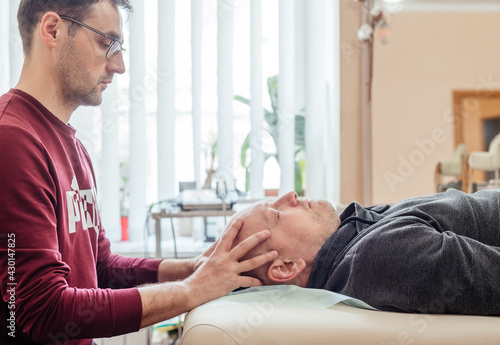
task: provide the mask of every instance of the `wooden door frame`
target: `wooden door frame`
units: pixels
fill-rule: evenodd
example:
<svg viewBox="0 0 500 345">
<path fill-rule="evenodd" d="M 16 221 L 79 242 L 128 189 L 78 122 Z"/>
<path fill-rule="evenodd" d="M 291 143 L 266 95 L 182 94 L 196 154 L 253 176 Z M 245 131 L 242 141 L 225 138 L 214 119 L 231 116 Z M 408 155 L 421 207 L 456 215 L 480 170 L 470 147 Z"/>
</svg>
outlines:
<svg viewBox="0 0 500 345">
<path fill-rule="evenodd" d="M 470 147 L 471 143 L 465 142 L 465 133 L 464 122 L 466 122 L 466 110 L 463 109 L 463 100 L 467 98 L 475 98 L 478 100 L 485 100 L 497 98 L 500 99 L 500 90 L 494 90 L 490 91 L 484 90 L 453 90 L 453 107 L 454 121 L 455 147 L 462 143 L 467 144 L 467 156 L 466 161 L 468 161 L 468 156 L 474 149 Z M 478 172 L 473 176 L 474 183 L 475 182 L 484 181 L 486 176 L 485 172 Z M 470 171 L 467 171 L 464 177 L 464 188 L 467 188 L 466 183 L 468 183 L 472 176 L 469 176 Z M 470 120 L 478 119 L 481 121 L 488 118 L 488 115 L 469 119 Z M 478 141 L 484 142 L 484 135 L 482 132 L 478 134 L 479 136 Z M 468 167 L 467 163 L 464 167 Z"/>
<path fill-rule="evenodd" d="M 453 90 L 453 102 L 454 124 L 455 143 L 455 147 L 459 144 L 464 142 L 463 127 L 463 116 L 462 101 L 467 98 L 474 97 L 478 99 L 500 98 L 500 90 L 487 91 L 477 90 Z"/>
</svg>

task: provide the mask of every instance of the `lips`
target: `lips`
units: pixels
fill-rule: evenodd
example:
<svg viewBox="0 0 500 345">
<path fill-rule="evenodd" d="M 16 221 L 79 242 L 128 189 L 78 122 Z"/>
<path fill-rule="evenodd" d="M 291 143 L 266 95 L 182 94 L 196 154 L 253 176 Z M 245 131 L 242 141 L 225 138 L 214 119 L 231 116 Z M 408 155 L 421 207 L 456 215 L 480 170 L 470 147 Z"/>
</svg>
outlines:
<svg viewBox="0 0 500 345">
<path fill-rule="evenodd" d="M 105 79 L 101 80 L 100 84 L 101 83 L 106 84 L 110 84 L 112 81 L 113 76 L 108 76 L 108 79 Z"/>
<path fill-rule="evenodd" d="M 104 85 L 104 89 L 106 89 L 109 83 L 110 85 L 111 81 L 101 81 L 101 85 L 102 83 Z"/>
</svg>

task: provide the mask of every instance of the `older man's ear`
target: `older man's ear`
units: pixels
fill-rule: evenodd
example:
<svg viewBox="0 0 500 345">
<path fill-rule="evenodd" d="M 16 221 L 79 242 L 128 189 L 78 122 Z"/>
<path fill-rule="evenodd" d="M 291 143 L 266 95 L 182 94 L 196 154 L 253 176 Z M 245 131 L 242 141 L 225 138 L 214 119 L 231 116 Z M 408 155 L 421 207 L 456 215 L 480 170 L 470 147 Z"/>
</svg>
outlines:
<svg viewBox="0 0 500 345">
<path fill-rule="evenodd" d="M 278 284 L 292 284 L 294 279 L 304 270 L 306 266 L 306 262 L 302 259 L 286 259 L 276 258 L 271 264 L 268 269 L 267 274 L 269 278 L 274 282 Z"/>
</svg>

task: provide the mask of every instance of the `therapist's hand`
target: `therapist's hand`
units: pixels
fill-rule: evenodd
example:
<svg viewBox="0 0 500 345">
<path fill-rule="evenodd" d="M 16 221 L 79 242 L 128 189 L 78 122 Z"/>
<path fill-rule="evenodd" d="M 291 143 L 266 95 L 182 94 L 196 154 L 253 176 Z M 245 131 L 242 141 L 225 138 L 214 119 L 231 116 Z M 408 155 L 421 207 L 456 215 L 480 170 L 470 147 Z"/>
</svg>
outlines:
<svg viewBox="0 0 500 345">
<path fill-rule="evenodd" d="M 142 303 L 142 314 L 141 327 L 145 327 L 181 314 L 213 299 L 223 296 L 240 287 L 259 286 L 263 284 L 256 278 L 241 275 L 241 273 L 253 270 L 276 258 L 279 254 L 274 250 L 247 260 L 239 262 L 249 251 L 270 236 L 269 229 L 259 232 L 247 238 L 232 248 L 233 242 L 243 223 L 243 219 L 238 218 L 230 225 L 228 229 L 215 244 L 211 252 L 207 252 L 205 258 L 201 258 L 198 269 L 185 280 L 143 286 L 138 288 Z"/>
<path fill-rule="evenodd" d="M 240 259 L 243 257 L 252 249 L 271 235 L 268 229 L 257 233 L 249 237 L 232 248 L 233 242 L 243 224 L 243 219 L 239 218 L 232 223 L 219 240 L 215 243 L 211 253 L 204 260 L 194 274 L 184 281 L 187 288 L 193 292 L 193 296 L 197 297 L 196 303 L 200 304 L 225 295 L 238 288 L 243 287 L 259 286 L 263 284 L 256 278 L 248 276 L 242 276 L 241 273 L 251 271 L 276 258 L 278 254 L 276 251 L 271 251 L 253 258 L 240 262 Z"/>
<path fill-rule="evenodd" d="M 220 238 L 219 238 L 203 253 L 202 253 L 198 256 L 192 259 L 192 264 L 191 262 L 192 267 L 192 271 L 195 272 L 209 257 L 214 251 L 220 240 Z"/>
<path fill-rule="evenodd" d="M 186 278 L 192 274 L 205 262 L 212 253 L 217 245 L 218 241 L 210 246 L 206 251 L 198 256 L 193 258 L 179 259 L 165 259 L 159 264 L 158 271 L 158 282 L 169 282 L 181 280 Z"/>
</svg>

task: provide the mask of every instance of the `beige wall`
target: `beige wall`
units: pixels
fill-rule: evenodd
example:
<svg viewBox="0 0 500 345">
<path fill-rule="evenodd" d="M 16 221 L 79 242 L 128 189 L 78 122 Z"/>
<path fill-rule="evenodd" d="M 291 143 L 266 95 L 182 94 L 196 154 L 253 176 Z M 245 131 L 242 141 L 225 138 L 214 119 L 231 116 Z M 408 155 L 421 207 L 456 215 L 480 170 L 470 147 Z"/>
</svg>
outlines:
<svg viewBox="0 0 500 345">
<path fill-rule="evenodd" d="M 357 31 L 361 24 L 360 3 L 349 0 L 340 0 L 341 30 L 341 35 L 340 39 L 341 45 L 341 146 L 341 203 L 348 203 L 354 200 L 362 202 L 363 194 L 362 175 L 361 138 L 360 139 L 361 128 L 361 45 L 357 38 Z"/>
<path fill-rule="evenodd" d="M 500 89 L 500 13 L 431 13 L 405 12 L 392 15 L 390 44 L 382 45 L 377 41 L 374 48 L 373 115 L 373 203 L 391 203 L 409 197 L 434 193 L 433 175 L 438 160 L 450 158 L 455 145 L 452 116 L 452 90 L 460 89 L 471 90 L 487 90 Z M 343 124 L 348 132 L 355 133 L 354 125 Z M 350 166 L 347 159 L 341 163 Z"/>
</svg>

